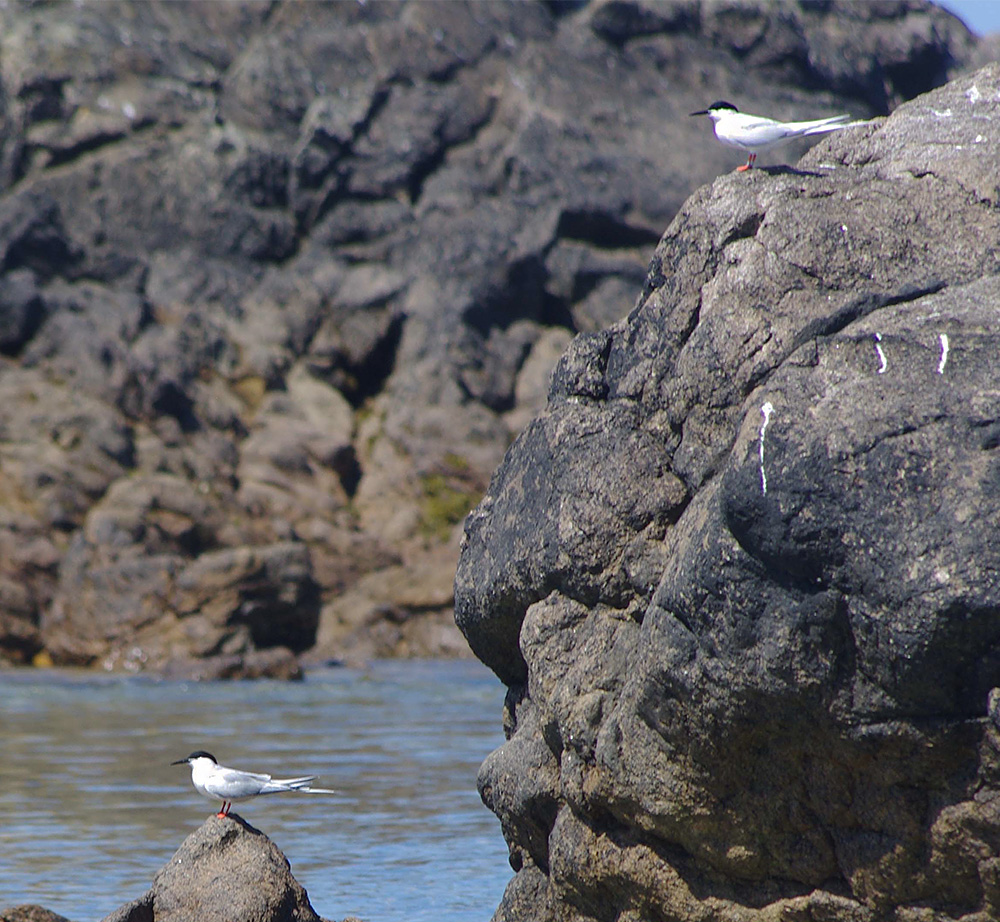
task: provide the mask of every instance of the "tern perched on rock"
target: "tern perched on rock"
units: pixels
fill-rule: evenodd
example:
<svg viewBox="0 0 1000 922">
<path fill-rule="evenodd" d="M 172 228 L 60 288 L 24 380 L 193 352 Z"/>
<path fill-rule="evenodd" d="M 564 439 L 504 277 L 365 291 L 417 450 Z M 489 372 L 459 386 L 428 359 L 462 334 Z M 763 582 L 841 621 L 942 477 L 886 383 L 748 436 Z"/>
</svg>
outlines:
<svg viewBox="0 0 1000 922">
<path fill-rule="evenodd" d="M 750 170 L 753 166 L 758 153 L 800 137 L 838 130 L 851 124 L 851 117 L 846 114 L 806 121 L 783 122 L 764 117 L 741 112 L 731 103 L 721 100 L 715 102 L 706 109 L 691 113 L 691 116 L 707 115 L 713 121 L 715 135 L 722 143 L 748 152 L 748 162 L 736 169 L 740 171 Z"/>
<path fill-rule="evenodd" d="M 198 793 L 209 799 L 221 801 L 223 806 L 216 815 L 220 817 L 228 816 L 232 803 L 238 802 L 273 793 L 292 792 L 315 794 L 335 794 L 333 790 L 310 787 L 316 776 L 308 776 L 286 779 L 275 779 L 269 774 L 247 772 L 219 765 L 214 755 L 199 749 L 183 759 L 175 761 L 171 765 L 190 764 L 192 783 Z"/>
</svg>

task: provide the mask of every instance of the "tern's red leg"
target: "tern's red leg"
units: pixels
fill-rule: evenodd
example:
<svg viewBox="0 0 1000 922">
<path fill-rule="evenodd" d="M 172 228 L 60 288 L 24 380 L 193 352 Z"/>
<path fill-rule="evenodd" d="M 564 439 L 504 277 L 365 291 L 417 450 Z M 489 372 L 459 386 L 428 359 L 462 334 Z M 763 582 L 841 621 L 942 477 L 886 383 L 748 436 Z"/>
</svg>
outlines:
<svg viewBox="0 0 1000 922">
<path fill-rule="evenodd" d="M 753 166 L 756 158 L 756 153 L 750 153 L 748 156 L 748 160 L 746 164 L 738 167 L 736 171 L 746 171 L 751 170 Z"/>
<path fill-rule="evenodd" d="M 221 809 L 216 815 L 217 817 L 222 818 L 228 816 L 229 810 L 231 806 L 231 802 L 224 801 Z"/>
</svg>

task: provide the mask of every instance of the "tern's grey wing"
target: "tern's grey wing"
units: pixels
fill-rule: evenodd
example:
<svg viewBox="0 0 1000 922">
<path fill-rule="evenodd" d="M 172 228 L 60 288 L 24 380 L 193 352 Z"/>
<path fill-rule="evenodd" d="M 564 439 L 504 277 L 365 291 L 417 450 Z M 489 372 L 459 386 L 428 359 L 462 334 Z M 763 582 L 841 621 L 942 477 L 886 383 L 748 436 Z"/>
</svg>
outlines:
<svg viewBox="0 0 1000 922">
<path fill-rule="evenodd" d="M 271 780 L 271 775 L 260 773 L 254 773 L 219 767 L 204 785 L 205 789 L 214 796 L 229 800 L 241 799 L 260 794 Z"/>
<path fill-rule="evenodd" d="M 281 791 L 290 791 L 314 794 L 333 794 L 338 793 L 331 789 L 313 788 L 310 783 L 315 780 L 317 776 L 305 776 L 291 779 L 274 779 L 265 786 L 261 793 L 269 793 Z"/>
<path fill-rule="evenodd" d="M 760 123 L 744 126 L 741 136 L 741 140 L 746 146 L 756 148 L 765 147 L 783 142 L 799 135 L 800 132 L 780 123 L 762 120 Z"/>
<path fill-rule="evenodd" d="M 850 120 L 850 116 L 846 113 L 841 115 L 808 121 L 792 123 L 787 124 L 801 130 L 801 134 L 808 135 L 823 133 L 845 127 Z"/>
<path fill-rule="evenodd" d="M 723 120 L 718 121 L 715 126 L 715 133 L 718 139 L 725 144 L 747 150 L 760 150 L 781 142 L 793 136 L 783 124 L 764 117 L 741 113 L 737 113 Z"/>
<path fill-rule="evenodd" d="M 311 782 L 315 780 L 316 776 L 303 776 L 303 777 L 284 779 L 269 779 L 268 782 L 261 791 L 261 793 L 272 793 L 286 791 L 307 790 Z"/>
<path fill-rule="evenodd" d="M 724 143 L 750 151 L 761 151 L 801 136 L 828 132 L 847 125 L 845 123 L 849 116 L 835 116 L 822 119 L 785 123 L 759 116 L 739 113 L 716 124 L 716 135 Z"/>
</svg>

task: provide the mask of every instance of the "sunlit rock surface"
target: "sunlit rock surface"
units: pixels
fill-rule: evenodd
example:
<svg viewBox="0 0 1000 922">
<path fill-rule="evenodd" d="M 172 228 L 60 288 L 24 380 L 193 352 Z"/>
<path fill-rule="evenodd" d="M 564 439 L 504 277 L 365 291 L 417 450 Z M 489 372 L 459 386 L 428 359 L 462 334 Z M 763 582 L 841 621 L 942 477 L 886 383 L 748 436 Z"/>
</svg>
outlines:
<svg viewBox="0 0 1000 922">
<path fill-rule="evenodd" d="M 688 113 L 721 96 L 778 116 L 875 115 L 941 83 L 976 54 L 976 42 L 954 17 L 927 5 L 612 3 L 65 3 L 55 28 L 47 5 L 9 3 L 0 11 L 0 654 L 5 660 L 212 675 L 254 675 L 273 661 L 277 675 L 306 650 L 316 659 L 465 651 L 450 615 L 460 527 L 516 433 L 544 407 L 548 373 L 573 333 L 604 329 L 632 307 L 656 241 L 692 189 L 740 161 Z M 679 485 L 665 482 L 651 505 L 684 502 Z"/>
</svg>

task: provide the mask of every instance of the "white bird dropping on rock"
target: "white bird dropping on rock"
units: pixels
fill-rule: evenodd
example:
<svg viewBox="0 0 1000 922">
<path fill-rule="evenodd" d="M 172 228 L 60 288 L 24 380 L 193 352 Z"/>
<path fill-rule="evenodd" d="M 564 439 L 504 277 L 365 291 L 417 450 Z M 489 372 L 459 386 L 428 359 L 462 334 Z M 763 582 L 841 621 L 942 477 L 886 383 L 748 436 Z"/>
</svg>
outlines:
<svg viewBox="0 0 1000 922">
<path fill-rule="evenodd" d="M 762 495 L 767 495 L 767 480 L 765 470 L 764 461 L 765 451 L 764 447 L 766 430 L 772 413 L 774 409 L 771 403 L 768 401 L 762 405 L 761 409 L 762 421 L 759 433 L 759 459 L 761 483 Z"/>
<path fill-rule="evenodd" d="M 947 360 L 949 351 L 949 336 L 945 333 L 939 334 L 940 350 L 940 358 L 937 370 L 938 375 L 943 374 Z"/>
<path fill-rule="evenodd" d="M 883 374 L 887 368 L 887 361 L 880 344 L 883 336 L 879 333 L 874 333 L 873 337 L 875 345 L 875 350 L 880 362 L 880 366 L 877 371 L 878 374 Z"/>
</svg>

